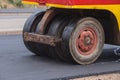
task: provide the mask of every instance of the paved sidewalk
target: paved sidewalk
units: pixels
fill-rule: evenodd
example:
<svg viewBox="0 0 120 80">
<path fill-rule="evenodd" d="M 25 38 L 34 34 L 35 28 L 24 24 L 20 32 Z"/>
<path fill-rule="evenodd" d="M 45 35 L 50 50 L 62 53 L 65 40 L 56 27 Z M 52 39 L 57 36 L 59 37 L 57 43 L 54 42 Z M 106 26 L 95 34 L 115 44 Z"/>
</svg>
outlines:
<svg viewBox="0 0 120 80">
<path fill-rule="evenodd" d="M 39 11 L 37 10 L 41 11 L 45 10 L 44 6 L 43 8 L 35 9 L 0 9 L 0 34 L 12 34 L 10 33 L 15 34 L 13 33 L 17 34 L 15 33 L 21 33 L 24 26 L 24 24 L 28 17 L 34 12 Z"/>
<path fill-rule="evenodd" d="M 9 33 L 18 32 L 22 32 L 23 27 L 25 22 L 27 19 L 31 14 L 31 13 L 27 14 L 16 14 L 12 15 L 14 14 L 9 14 L 5 15 L 7 14 L 3 15 L 4 14 L 0 15 L 0 33 Z"/>
<path fill-rule="evenodd" d="M 5 14 L 12 13 L 10 14 L 15 13 L 31 13 L 39 10 L 40 11 L 46 10 L 48 8 L 44 7 L 40 7 L 38 8 L 18 8 L 6 9 L 0 9 L 0 14 L 2 14 L 2 13 L 4 14 L 7 13 Z"/>
</svg>

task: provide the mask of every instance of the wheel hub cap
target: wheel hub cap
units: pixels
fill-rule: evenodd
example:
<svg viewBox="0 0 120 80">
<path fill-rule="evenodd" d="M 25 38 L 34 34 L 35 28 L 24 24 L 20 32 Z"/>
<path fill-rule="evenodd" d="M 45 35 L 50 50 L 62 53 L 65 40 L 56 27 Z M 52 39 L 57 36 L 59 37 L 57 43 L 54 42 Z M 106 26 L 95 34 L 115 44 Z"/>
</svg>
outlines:
<svg viewBox="0 0 120 80">
<path fill-rule="evenodd" d="M 94 50 L 97 43 L 97 37 L 96 33 L 93 29 L 89 28 L 84 28 L 86 29 L 81 30 L 77 39 L 77 48 L 80 54 L 85 55 L 93 54 L 92 53 L 93 49 Z"/>
</svg>

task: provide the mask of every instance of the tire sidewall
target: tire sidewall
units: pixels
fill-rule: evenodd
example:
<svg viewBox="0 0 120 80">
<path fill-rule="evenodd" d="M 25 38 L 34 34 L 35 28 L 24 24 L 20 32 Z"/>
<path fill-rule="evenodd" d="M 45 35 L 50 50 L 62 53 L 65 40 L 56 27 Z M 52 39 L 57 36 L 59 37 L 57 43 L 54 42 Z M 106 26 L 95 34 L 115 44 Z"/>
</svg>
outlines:
<svg viewBox="0 0 120 80">
<path fill-rule="evenodd" d="M 99 22 L 99 21 L 93 18 L 89 17 L 85 18 L 84 18 L 80 20 L 79 20 L 74 29 L 72 32 L 69 43 L 70 52 L 73 58 L 77 63 L 82 64 L 89 64 L 95 62 L 93 61 L 97 61 L 96 60 L 100 55 L 102 53 L 102 49 L 104 44 L 104 32 L 102 26 Z M 94 51 L 90 54 L 88 55 L 84 55 L 80 54 L 78 50 L 77 49 L 76 44 L 76 40 L 78 36 L 80 30 L 85 28 L 88 27 L 88 26 L 93 29 L 94 29 L 94 30 L 97 34 L 97 39 L 98 37 L 97 41 L 98 39 L 97 43 L 98 42 L 96 46 Z"/>
</svg>

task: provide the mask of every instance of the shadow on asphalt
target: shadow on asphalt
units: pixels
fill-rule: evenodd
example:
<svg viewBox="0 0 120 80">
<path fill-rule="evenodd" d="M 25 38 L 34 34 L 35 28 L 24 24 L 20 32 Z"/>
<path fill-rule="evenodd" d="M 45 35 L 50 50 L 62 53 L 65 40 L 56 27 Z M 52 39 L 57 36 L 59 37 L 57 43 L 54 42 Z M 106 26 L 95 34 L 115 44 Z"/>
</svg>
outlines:
<svg viewBox="0 0 120 80">
<path fill-rule="evenodd" d="M 120 56 L 115 55 L 113 51 L 115 49 L 104 49 L 101 55 L 96 62 L 92 63 L 95 64 L 93 63 L 97 64 L 95 63 L 101 63 L 114 62 L 120 62 Z M 32 55 L 22 57 L 25 59 L 32 60 L 36 62 L 40 62 L 39 61 L 44 63 L 48 63 L 53 64 L 51 63 L 62 65 L 60 64 L 65 65 L 63 64 L 72 65 L 77 65 L 79 64 L 74 64 L 65 62 L 63 61 L 54 59 L 47 57 L 41 56 L 43 57 L 35 55 L 34 54 Z"/>
<path fill-rule="evenodd" d="M 98 62 L 110 62 L 119 61 L 120 57 L 120 56 L 115 55 L 113 51 L 115 49 L 104 49 L 101 55 L 97 61 Z"/>
</svg>

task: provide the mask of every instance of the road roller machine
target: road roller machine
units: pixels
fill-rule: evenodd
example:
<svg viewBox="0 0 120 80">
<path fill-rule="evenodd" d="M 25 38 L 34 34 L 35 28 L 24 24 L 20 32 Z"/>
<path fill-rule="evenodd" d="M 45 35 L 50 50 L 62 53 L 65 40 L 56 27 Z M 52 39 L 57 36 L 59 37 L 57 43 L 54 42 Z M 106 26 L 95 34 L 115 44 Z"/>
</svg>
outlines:
<svg viewBox="0 0 120 80">
<path fill-rule="evenodd" d="M 47 9 L 44 11 L 38 11 L 32 14 L 27 20 L 24 26 L 23 33 L 23 40 L 25 45 L 30 51 L 39 56 L 44 56 L 52 58 L 56 60 L 59 60 L 71 63 L 84 64 L 90 64 L 94 62 L 98 59 L 101 54 L 103 49 L 104 43 L 118 45 L 120 44 L 120 0 L 22 0 L 23 3 L 47 6 Z"/>
</svg>

